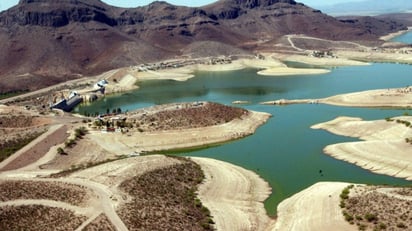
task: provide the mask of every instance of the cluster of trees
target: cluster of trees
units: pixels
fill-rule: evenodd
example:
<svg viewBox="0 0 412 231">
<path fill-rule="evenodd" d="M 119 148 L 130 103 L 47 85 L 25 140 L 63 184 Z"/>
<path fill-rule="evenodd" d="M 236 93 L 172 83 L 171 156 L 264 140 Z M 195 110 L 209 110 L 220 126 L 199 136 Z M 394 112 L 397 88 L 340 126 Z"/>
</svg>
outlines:
<svg viewBox="0 0 412 231">
<path fill-rule="evenodd" d="M 120 114 L 122 113 L 122 109 L 119 107 L 117 108 L 112 109 L 108 108 L 106 110 L 106 115 L 111 114 Z M 86 111 L 85 113 L 84 111 L 84 115 L 88 117 L 96 117 L 102 114 L 98 112 L 90 113 Z"/>
</svg>

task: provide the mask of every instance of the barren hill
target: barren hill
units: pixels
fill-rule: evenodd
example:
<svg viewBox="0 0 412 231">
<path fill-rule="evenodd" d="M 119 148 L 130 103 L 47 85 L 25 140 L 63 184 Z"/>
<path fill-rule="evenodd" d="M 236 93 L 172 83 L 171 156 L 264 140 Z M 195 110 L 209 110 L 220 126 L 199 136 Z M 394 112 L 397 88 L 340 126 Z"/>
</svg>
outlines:
<svg viewBox="0 0 412 231">
<path fill-rule="evenodd" d="M 110 6 L 98 0 L 21 0 L 18 5 L 0 14 L 0 88 L 0 93 L 18 90 L 32 90 L 87 74 L 95 74 L 115 68 L 170 58 L 189 53 L 195 57 L 204 56 L 195 44 L 213 44 L 207 53 L 224 54 L 250 52 L 260 47 L 258 41 L 275 41 L 285 34 L 305 34 L 316 37 L 337 40 L 376 41 L 381 35 L 405 28 L 402 24 L 384 19 L 369 18 L 365 24 L 362 20 L 351 20 L 341 21 L 292 0 L 221 0 L 209 5 L 197 8 L 176 6 L 163 2 L 155 2 L 146 6 L 134 8 L 119 8 Z"/>
</svg>

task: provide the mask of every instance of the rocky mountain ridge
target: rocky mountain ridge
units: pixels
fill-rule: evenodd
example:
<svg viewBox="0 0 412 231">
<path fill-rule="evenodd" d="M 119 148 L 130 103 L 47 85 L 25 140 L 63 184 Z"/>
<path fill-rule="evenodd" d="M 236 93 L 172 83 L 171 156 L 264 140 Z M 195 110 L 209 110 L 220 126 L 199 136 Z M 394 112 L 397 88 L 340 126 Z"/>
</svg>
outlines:
<svg viewBox="0 0 412 231">
<path fill-rule="evenodd" d="M 209 54 L 224 55 L 240 53 L 249 53 L 260 47 L 258 41 L 275 42 L 283 36 L 289 34 L 305 34 L 316 37 L 335 40 L 375 41 L 382 35 L 406 28 L 401 24 L 391 20 L 371 18 L 367 20 L 346 20 L 342 21 L 324 14 L 318 10 L 310 8 L 293 0 L 221 0 L 203 7 L 191 7 L 175 6 L 165 2 L 158 1 L 145 6 L 134 8 L 121 8 L 110 6 L 98 0 L 20 0 L 18 5 L 0 14 L 0 52 L 5 55 L 0 56 L 0 93 L 16 90 L 32 90 L 84 75 L 90 75 L 116 68 L 147 62 L 152 62 L 183 55 L 197 57 L 202 56 L 202 49 L 192 49 L 206 46 Z"/>
</svg>

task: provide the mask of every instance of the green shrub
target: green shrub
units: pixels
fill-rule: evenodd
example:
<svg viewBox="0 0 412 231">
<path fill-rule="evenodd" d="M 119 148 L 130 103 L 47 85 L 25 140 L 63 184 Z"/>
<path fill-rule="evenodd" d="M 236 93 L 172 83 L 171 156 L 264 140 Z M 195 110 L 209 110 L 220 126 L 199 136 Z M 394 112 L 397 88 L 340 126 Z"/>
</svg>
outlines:
<svg viewBox="0 0 412 231">
<path fill-rule="evenodd" d="M 346 211 L 343 211 L 343 215 L 344 215 L 346 221 L 350 222 L 354 220 L 354 217 Z"/>
<path fill-rule="evenodd" d="M 366 230 L 367 226 L 364 224 L 359 224 L 358 226 L 359 230 Z"/>
<path fill-rule="evenodd" d="M 355 218 L 360 221 L 361 220 L 363 220 L 362 216 L 358 215 L 356 215 Z"/>
<path fill-rule="evenodd" d="M 347 199 L 349 198 L 350 188 L 351 190 L 354 186 L 355 185 L 351 185 L 349 186 L 344 189 L 343 190 L 341 194 L 340 193 L 340 198 L 343 199 Z"/>
<path fill-rule="evenodd" d="M 63 148 L 59 147 L 58 149 L 57 147 L 57 153 L 61 155 L 65 155 L 66 154 Z"/>
<path fill-rule="evenodd" d="M 379 229 L 382 230 L 386 229 L 387 227 L 387 225 L 383 223 L 380 223 L 379 225 Z"/>
<path fill-rule="evenodd" d="M 369 222 L 372 222 L 378 220 L 378 218 L 376 214 L 373 214 L 369 213 L 365 215 L 365 219 Z"/>
</svg>

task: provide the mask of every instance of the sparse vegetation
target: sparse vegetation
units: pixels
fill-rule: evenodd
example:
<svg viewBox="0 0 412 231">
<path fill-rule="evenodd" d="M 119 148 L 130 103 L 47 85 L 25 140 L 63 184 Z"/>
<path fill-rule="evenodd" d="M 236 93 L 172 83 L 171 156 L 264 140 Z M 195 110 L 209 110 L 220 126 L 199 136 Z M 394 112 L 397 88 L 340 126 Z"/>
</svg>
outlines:
<svg viewBox="0 0 412 231">
<path fill-rule="evenodd" d="M 397 224 L 397 227 L 402 229 L 406 229 L 408 227 L 403 223 L 401 222 Z"/>
<path fill-rule="evenodd" d="M 35 133 L 30 133 L 21 138 L 21 136 L 16 138 L 12 140 L 8 140 L 4 142 L 0 142 L 0 162 L 4 160 L 10 156 L 14 153 L 22 148 L 28 144 L 42 134 L 44 132 L 33 132 Z"/>
<path fill-rule="evenodd" d="M 57 153 L 61 155 L 66 155 L 66 154 L 63 148 L 59 147 L 58 149 L 57 147 Z"/>
<path fill-rule="evenodd" d="M 45 231 L 68 230 L 75 230 L 80 224 L 86 220 L 86 217 L 76 215 L 70 211 L 58 208 L 49 207 L 38 205 L 28 205 L 26 206 L 6 206 L 0 207 L 0 215 L 1 219 L 0 226 L 0 230 L 41 230 Z"/>
<path fill-rule="evenodd" d="M 341 195 L 341 203 L 342 213 L 346 221 L 347 221 L 351 224 L 356 224 L 359 230 L 406 230 L 412 223 L 412 213 L 410 213 L 412 202 L 406 199 L 404 201 L 401 196 L 408 196 L 412 194 L 412 188 L 405 188 L 389 190 L 389 191 L 384 188 L 376 186 L 358 186 L 353 189 L 353 194 L 348 192 L 345 187 Z M 401 197 L 395 197 L 390 194 L 397 194 Z M 380 188 L 384 191 L 379 191 Z"/>
<path fill-rule="evenodd" d="M 388 117 L 384 119 L 388 122 L 390 122 L 395 121 L 390 117 Z"/>
<path fill-rule="evenodd" d="M 111 231 L 115 231 L 116 229 L 111 223 L 105 215 L 102 214 L 99 216 L 92 222 L 83 229 L 85 231 L 94 231 L 98 230 Z"/>
<path fill-rule="evenodd" d="M 407 127 L 410 128 L 412 128 L 412 123 L 409 121 L 398 119 L 394 120 L 394 119 L 388 117 L 388 118 L 385 119 L 386 121 L 391 122 L 396 121 L 396 123 L 403 124 Z M 410 138 L 405 138 L 405 142 L 408 143 L 412 144 L 412 137 Z M 404 112 L 403 116 L 410 116 L 408 112 Z"/>
<path fill-rule="evenodd" d="M 396 122 L 402 124 L 403 124 L 407 127 L 410 127 L 411 125 L 412 124 L 408 121 L 397 119 Z"/>
<path fill-rule="evenodd" d="M 141 176 L 130 179 L 122 183 L 120 187 L 133 197 L 132 202 L 128 203 L 119 209 L 119 215 L 128 227 L 130 229 L 137 230 L 212 230 L 214 222 L 210 216 L 210 212 L 207 208 L 203 206 L 200 200 L 196 198 L 197 185 L 202 182 L 204 177 L 202 171 L 198 165 L 191 161 L 182 159 L 183 163 L 166 168 L 149 172 Z"/>
<path fill-rule="evenodd" d="M 376 214 L 368 213 L 365 215 L 365 219 L 369 222 L 373 222 L 378 220 L 377 216 Z"/>
<path fill-rule="evenodd" d="M 70 148 L 72 148 L 77 143 L 76 141 L 83 138 L 87 133 L 87 128 L 83 127 L 81 127 L 76 129 L 74 134 L 75 138 L 73 138 L 66 140 L 65 145 L 65 147 Z"/>
<path fill-rule="evenodd" d="M 164 110 L 155 110 L 151 112 L 149 107 L 148 112 L 139 112 L 132 114 L 130 119 L 125 124 L 131 123 L 133 125 L 128 127 L 136 127 L 140 132 L 153 131 L 162 131 L 180 129 L 186 129 L 204 127 L 222 124 L 232 121 L 233 119 L 240 118 L 249 112 L 241 108 L 231 107 L 215 103 L 205 102 L 198 103 L 177 104 L 174 106 L 168 105 L 169 108 Z"/>
<path fill-rule="evenodd" d="M 13 91 L 5 93 L 0 93 L 0 100 L 9 98 L 23 94 L 29 91 L 30 90 L 23 90 L 21 91 Z"/>
<path fill-rule="evenodd" d="M 125 158 L 127 157 L 125 156 L 120 156 L 120 157 L 112 159 L 107 159 L 102 161 L 94 162 L 89 162 L 85 164 L 73 165 L 68 169 L 62 171 L 58 173 L 52 174 L 50 176 L 51 178 L 55 178 L 64 177 L 73 173 L 77 171 L 92 167 L 111 162 Z"/>
<path fill-rule="evenodd" d="M 0 202 L 23 199 L 40 199 L 60 201 L 75 205 L 79 205 L 88 199 L 87 192 L 84 187 L 72 184 L 56 182 L 30 181 L 5 181 L 0 184 Z"/>
</svg>

